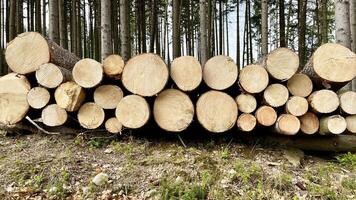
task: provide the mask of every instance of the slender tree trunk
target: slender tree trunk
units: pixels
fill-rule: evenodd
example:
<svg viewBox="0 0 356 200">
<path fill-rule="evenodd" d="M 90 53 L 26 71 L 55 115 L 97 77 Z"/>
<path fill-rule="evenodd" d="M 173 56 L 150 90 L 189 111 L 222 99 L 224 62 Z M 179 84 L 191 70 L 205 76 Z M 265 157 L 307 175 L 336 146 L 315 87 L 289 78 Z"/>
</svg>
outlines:
<svg viewBox="0 0 356 200">
<path fill-rule="evenodd" d="M 31 6 L 31 0 L 27 0 L 27 31 L 32 31 L 31 16 L 31 9 L 32 11 Z"/>
<path fill-rule="evenodd" d="M 306 15 L 307 1 L 305 0 L 298 0 L 298 38 L 299 36 L 298 43 L 298 48 L 300 63 L 303 67 L 305 65 L 306 61 L 306 48 L 305 44 L 306 36 L 305 38 L 306 28 Z"/>
<path fill-rule="evenodd" d="M 20 33 L 24 32 L 23 17 L 23 0 L 18 0 L 16 1 L 17 3 L 17 9 L 16 26 L 16 30 L 17 34 L 21 34 Z"/>
<path fill-rule="evenodd" d="M 9 39 L 10 41 L 14 39 L 16 36 L 16 12 L 17 14 L 16 9 L 16 2 L 10 0 L 9 19 Z"/>
<path fill-rule="evenodd" d="M 76 34 L 77 40 L 76 38 L 77 44 L 77 55 L 80 57 L 82 57 L 82 27 L 81 10 L 81 1 L 79 0 L 77 2 L 76 17 L 77 15 L 77 30 Z"/>
<path fill-rule="evenodd" d="M 131 37 L 130 30 L 130 20 L 129 16 L 130 8 L 129 1 L 127 0 L 120 0 L 120 20 L 121 30 L 120 28 L 121 34 L 120 33 L 121 39 L 121 45 L 122 43 L 121 50 L 121 54 L 124 60 L 127 61 L 131 56 L 131 44 L 130 35 Z"/>
<path fill-rule="evenodd" d="M 77 31 L 77 26 L 76 9 L 76 0 L 72 0 L 71 11 L 71 51 L 76 54 L 77 52 L 77 43 L 76 39 L 77 39 L 76 35 Z"/>
<path fill-rule="evenodd" d="M 58 44 L 60 43 L 59 30 L 59 12 L 58 7 L 59 9 L 58 0 L 49 0 L 49 37 L 50 39 Z"/>
<path fill-rule="evenodd" d="M 285 30 L 285 15 L 284 8 L 285 10 L 284 0 L 279 0 L 279 24 L 280 40 L 280 47 L 286 47 L 286 43 Z"/>
<path fill-rule="evenodd" d="M 157 6 L 156 4 L 157 4 L 156 0 L 151 0 L 151 13 L 150 20 L 151 18 L 150 27 L 150 52 L 153 53 L 154 53 L 154 47 L 155 39 L 157 32 L 156 33 L 157 27 L 157 18 L 156 20 L 157 10 L 156 11 Z M 156 46 L 157 48 L 157 43 Z"/>
<path fill-rule="evenodd" d="M 147 52 L 146 39 L 146 16 L 145 1 L 140 0 L 141 14 L 141 32 L 142 30 L 141 34 L 142 50 L 143 53 Z"/>
<path fill-rule="evenodd" d="M 350 7 L 350 20 L 351 28 L 352 42 L 352 46 L 351 44 L 353 52 L 355 52 L 356 54 L 356 2 L 355 0 L 351 0 Z"/>
<path fill-rule="evenodd" d="M 35 28 L 36 32 L 41 32 L 42 28 L 41 30 L 41 0 L 35 0 Z"/>
<path fill-rule="evenodd" d="M 261 35 L 262 41 L 262 56 L 264 56 L 268 54 L 268 11 L 267 0 L 262 0 L 261 3 L 261 9 L 262 7 L 261 16 L 261 20 L 262 28 L 261 26 L 262 33 L 262 37 Z"/>
<path fill-rule="evenodd" d="M 68 48 L 67 28 L 67 22 L 66 18 L 67 8 L 66 2 L 63 2 L 66 0 L 58 0 L 59 8 L 59 26 L 60 42 L 60 46 L 61 46 L 66 49 Z"/>
<path fill-rule="evenodd" d="M 320 27 L 321 25 L 321 41 L 323 44 L 328 42 L 328 30 L 327 11 L 327 0 L 321 0 L 320 6 L 321 20 Z"/>
<path fill-rule="evenodd" d="M 229 50 L 229 29 L 228 14 L 228 2 L 226 2 L 226 14 L 225 18 L 226 30 L 226 55 L 228 56 L 230 55 Z"/>
<path fill-rule="evenodd" d="M 46 11 L 47 13 L 46 8 L 47 2 L 48 1 L 44 0 L 42 2 L 42 35 L 46 36 L 47 35 L 47 31 L 46 26 L 47 28 L 46 21 Z"/>
<path fill-rule="evenodd" d="M 113 49 L 113 53 L 118 54 L 119 52 L 119 40 L 118 23 L 118 0 L 112 0 L 112 11 L 111 15 L 112 19 L 112 35 Z"/>
<path fill-rule="evenodd" d="M 173 0 L 173 14 L 172 12 L 173 18 L 173 58 L 179 57 L 181 54 L 181 45 L 180 26 L 180 16 L 181 4 L 181 0 Z"/>
<path fill-rule="evenodd" d="M 249 41 L 249 47 L 250 63 L 253 63 L 253 54 L 252 39 L 252 27 L 251 22 L 252 24 L 251 19 L 251 8 L 250 1 L 248 1 L 247 5 L 248 3 L 248 31 L 249 35 L 248 33 Z"/>
<path fill-rule="evenodd" d="M 207 4 L 206 0 L 200 0 L 200 7 L 199 11 L 200 19 L 200 51 L 201 55 L 200 60 L 202 65 L 204 65 L 206 63 L 207 59 L 207 30 L 206 23 L 207 25 L 206 12 L 206 4 Z"/>
<path fill-rule="evenodd" d="M 223 21 L 222 6 L 222 1 L 219 1 L 219 54 L 222 55 L 223 53 Z"/>
<path fill-rule="evenodd" d="M 336 42 L 348 48 L 351 48 L 351 39 L 350 34 L 351 36 L 350 23 L 350 1 L 348 0 L 335 0 L 335 24 L 336 34 L 335 39 L 336 37 Z"/>
<path fill-rule="evenodd" d="M 100 23 L 101 25 L 100 18 L 100 0 L 94 0 L 94 8 L 95 14 L 94 31 L 95 49 L 95 57 L 94 55 L 95 60 L 100 60 L 101 55 L 100 52 Z"/>
<path fill-rule="evenodd" d="M 212 58 L 212 50 L 211 52 L 212 46 L 212 42 L 211 38 L 212 34 L 212 1 L 210 0 L 208 0 L 208 7 L 207 5 L 208 12 L 207 27 L 207 58 L 208 60 L 211 56 Z M 193 24 L 191 22 L 190 29 L 192 29 L 191 25 Z M 190 13 L 192 13 L 192 9 L 190 9 Z"/>
<path fill-rule="evenodd" d="M 240 0 L 237 0 L 236 10 L 237 15 L 236 30 L 237 30 L 236 32 L 237 36 L 236 41 L 237 39 L 236 48 L 236 59 L 237 65 L 240 69 L 241 68 L 240 61 L 240 21 L 239 16 L 240 18 L 239 8 Z"/>
<path fill-rule="evenodd" d="M 112 46 L 112 39 L 111 32 L 112 34 L 111 25 L 111 0 L 102 0 L 101 3 L 101 59 L 103 60 L 107 57 L 113 53 Z"/>
</svg>

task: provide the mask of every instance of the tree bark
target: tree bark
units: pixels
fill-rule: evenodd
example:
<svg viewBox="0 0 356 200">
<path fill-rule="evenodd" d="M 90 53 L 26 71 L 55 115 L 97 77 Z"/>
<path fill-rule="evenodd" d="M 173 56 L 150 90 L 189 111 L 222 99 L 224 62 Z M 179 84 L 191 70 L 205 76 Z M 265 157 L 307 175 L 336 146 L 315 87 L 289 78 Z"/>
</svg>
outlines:
<svg viewBox="0 0 356 200">
<path fill-rule="evenodd" d="M 49 39 L 50 39 L 55 42 L 55 43 L 60 44 L 59 23 L 59 7 L 58 0 L 49 0 Z"/>
<path fill-rule="evenodd" d="M 103 61 L 105 58 L 113 53 L 112 44 L 112 37 L 111 18 L 111 0 L 102 0 L 101 3 L 101 60 Z"/>
<path fill-rule="evenodd" d="M 120 0 L 120 21 L 121 29 L 120 27 L 121 37 L 121 55 L 126 62 L 131 56 L 131 41 L 130 36 L 131 38 L 130 29 L 130 19 L 129 15 L 130 9 L 129 1 L 127 0 Z"/>
<path fill-rule="evenodd" d="M 176 58 L 181 56 L 181 47 L 180 30 L 180 17 L 181 11 L 180 13 L 181 7 L 181 0 L 173 0 L 173 23 L 172 21 L 173 25 L 173 58 Z"/>
<path fill-rule="evenodd" d="M 35 28 L 36 32 L 40 32 L 39 33 L 42 31 L 41 24 L 41 0 L 35 0 Z"/>
<path fill-rule="evenodd" d="M 64 49 L 68 49 L 67 26 L 66 14 L 67 12 L 67 5 L 65 0 L 58 0 L 59 10 L 58 9 L 59 15 L 59 30 L 60 46 L 64 48 Z"/>
<path fill-rule="evenodd" d="M 16 1 L 10 1 L 9 18 L 9 41 L 13 40 L 16 36 L 16 12 L 17 14 L 16 9 Z"/>
<path fill-rule="evenodd" d="M 286 43 L 285 28 L 285 14 L 284 9 L 285 11 L 285 5 L 284 0 L 279 0 L 279 24 L 280 40 L 280 47 L 286 47 Z"/>
<path fill-rule="evenodd" d="M 336 43 L 340 44 L 350 49 L 351 47 L 351 41 L 350 20 L 350 1 L 348 0 L 335 0 L 335 27 L 336 31 L 335 34 Z"/>
<path fill-rule="evenodd" d="M 200 18 L 200 51 L 201 55 L 200 60 L 202 65 L 204 65 L 206 63 L 208 55 L 207 39 L 207 29 L 206 25 L 207 25 L 206 17 L 207 19 L 206 12 L 207 14 L 206 5 L 207 4 L 206 0 L 200 0 L 199 14 Z"/>
<path fill-rule="evenodd" d="M 321 20 L 321 44 L 328 43 L 328 28 L 329 30 L 327 16 L 328 15 L 327 0 L 321 0 L 320 6 Z"/>
<path fill-rule="evenodd" d="M 305 43 L 306 37 L 305 39 L 306 27 L 306 16 L 307 0 L 298 0 L 298 48 L 300 64 L 301 64 L 303 67 L 306 61 L 306 48 Z"/>
<path fill-rule="evenodd" d="M 240 18 L 240 12 L 239 8 L 240 0 L 237 0 L 237 5 L 236 9 L 237 11 L 237 15 L 236 30 L 237 30 L 236 33 L 237 34 L 236 37 L 237 37 L 236 40 L 237 40 L 236 47 L 236 62 L 239 69 L 243 66 L 240 65 L 240 21 L 239 16 Z"/>
<path fill-rule="evenodd" d="M 262 33 L 262 37 L 261 35 L 262 41 L 262 56 L 267 55 L 268 53 L 268 9 L 267 0 L 262 0 L 261 3 L 261 9 L 262 7 L 261 16 L 261 21 L 262 27 L 261 26 Z"/>
<path fill-rule="evenodd" d="M 47 28 L 46 23 L 46 8 L 47 2 L 46 0 L 42 0 L 42 35 L 45 36 L 47 35 L 47 31 L 46 26 Z"/>
</svg>

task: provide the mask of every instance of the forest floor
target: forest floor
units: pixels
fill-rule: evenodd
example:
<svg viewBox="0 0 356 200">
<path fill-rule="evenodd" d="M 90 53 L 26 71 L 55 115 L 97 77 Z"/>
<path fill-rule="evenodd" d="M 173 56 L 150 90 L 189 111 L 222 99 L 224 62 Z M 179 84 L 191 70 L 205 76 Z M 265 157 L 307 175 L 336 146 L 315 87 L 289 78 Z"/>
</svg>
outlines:
<svg viewBox="0 0 356 200">
<path fill-rule="evenodd" d="M 356 199 L 356 154 L 347 153 L 341 154 L 320 154 L 302 151 L 295 149 L 282 149 L 257 143 L 251 145 L 242 143 L 236 139 L 218 138 L 183 143 L 177 138 L 162 139 L 142 137 L 131 135 L 112 137 L 96 137 L 63 135 L 57 136 L 38 134 L 0 136 L 0 199 L 223 199 L 338 199 Z M 101 186 L 96 185 L 91 181 L 98 173 L 106 173 L 110 179 Z"/>
</svg>

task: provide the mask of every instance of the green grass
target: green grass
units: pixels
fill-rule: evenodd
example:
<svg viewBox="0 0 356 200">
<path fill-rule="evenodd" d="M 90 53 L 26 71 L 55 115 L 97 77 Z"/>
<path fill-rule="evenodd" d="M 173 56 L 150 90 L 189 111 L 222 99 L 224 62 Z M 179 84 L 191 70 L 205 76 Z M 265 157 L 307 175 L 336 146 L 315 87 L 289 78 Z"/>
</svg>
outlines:
<svg viewBox="0 0 356 200">
<path fill-rule="evenodd" d="M 340 165 L 342 165 L 342 166 L 350 168 L 354 170 L 356 169 L 356 155 L 355 153 L 351 153 L 349 152 L 345 154 L 343 154 L 336 156 L 336 158 Z"/>
</svg>

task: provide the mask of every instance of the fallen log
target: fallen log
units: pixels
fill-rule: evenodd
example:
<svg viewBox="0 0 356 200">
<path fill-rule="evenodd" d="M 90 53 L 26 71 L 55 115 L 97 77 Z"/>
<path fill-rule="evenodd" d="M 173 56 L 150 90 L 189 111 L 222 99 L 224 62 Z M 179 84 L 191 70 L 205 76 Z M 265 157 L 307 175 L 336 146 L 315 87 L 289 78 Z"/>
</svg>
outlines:
<svg viewBox="0 0 356 200">
<path fill-rule="evenodd" d="M 121 132 L 122 130 L 122 125 L 116 117 L 112 117 L 114 118 L 109 118 L 105 123 L 105 127 L 108 132 L 113 134 L 117 134 Z"/>
<path fill-rule="evenodd" d="M 51 63 L 48 63 L 41 65 L 38 70 L 37 69 L 35 74 L 37 82 L 41 85 L 41 86 L 52 89 L 57 87 L 62 83 L 73 80 L 72 79 L 72 75 L 71 71 L 53 64 Z"/>
<path fill-rule="evenodd" d="M 311 112 L 308 112 L 299 118 L 301 126 L 301 132 L 306 133 L 304 134 L 311 135 L 317 133 L 319 129 L 319 119 L 315 114 Z"/>
<path fill-rule="evenodd" d="M 356 115 L 350 115 L 352 116 L 348 116 L 345 118 L 347 125 L 347 131 L 352 134 L 356 134 Z"/>
<path fill-rule="evenodd" d="M 308 96 L 312 93 L 313 89 L 313 83 L 309 77 L 307 75 L 298 73 L 298 74 L 293 75 L 288 81 L 287 83 L 287 87 L 290 93 L 294 96 L 306 97 Z"/>
<path fill-rule="evenodd" d="M 74 81 L 79 85 L 84 88 L 92 88 L 96 86 L 102 81 L 103 77 L 103 69 L 102 64 L 92 59 L 87 58 L 83 59 L 82 59 L 76 63 L 73 69 L 72 74 Z"/>
<path fill-rule="evenodd" d="M 285 109 L 288 114 L 291 114 L 297 117 L 304 115 L 306 113 L 307 113 L 309 106 L 308 102 L 305 98 L 298 96 L 293 96 L 287 101 L 286 105 L 286 107 Z"/>
<path fill-rule="evenodd" d="M 0 78 L 0 124 L 8 125 L 12 125 L 22 120 L 26 115 L 30 107 L 27 100 L 27 94 L 31 88 L 30 84 L 25 76 L 14 73 L 9 74 L 4 76 Z"/>
<path fill-rule="evenodd" d="M 178 90 L 174 89 L 167 89 L 160 93 L 155 100 L 154 105 L 153 112 L 154 118 L 159 127 L 166 131 L 173 132 L 180 132 L 185 130 L 189 126 L 193 119 L 194 115 L 194 106 L 188 95 Z"/>
<path fill-rule="evenodd" d="M 289 94 L 288 90 L 284 85 L 280 84 L 272 84 L 267 87 L 264 92 L 263 95 L 264 102 L 268 105 L 272 107 L 280 107 L 286 104 L 287 100 L 288 102 Z"/>
<path fill-rule="evenodd" d="M 170 72 L 170 76 L 177 86 L 177 87 L 183 91 L 192 91 L 194 90 L 201 84 L 202 80 L 202 67 L 197 59 L 191 56 L 182 56 L 182 57 L 175 58 L 171 64 Z"/>
<path fill-rule="evenodd" d="M 252 114 L 244 113 L 240 115 L 237 120 L 237 126 L 240 131 L 245 132 L 250 132 L 254 130 L 256 126 L 257 122 L 256 118 Z"/>
<path fill-rule="evenodd" d="M 350 115 L 355 115 L 356 113 L 356 92 L 354 91 L 347 91 L 340 94 L 339 95 L 340 103 L 340 107 L 342 111 L 343 112 Z"/>
<path fill-rule="evenodd" d="M 105 113 L 103 109 L 98 105 L 92 102 L 88 102 L 88 103 L 83 104 L 80 108 L 77 115 L 78 119 L 79 122 L 82 127 L 88 129 L 95 129 L 101 126 L 103 123 L 105 119 Z"/>
<path fill-rule="evenodd" d="M 10 69 L 15 72 L 21 74 L 26 74 L 37 71 L 40 66 L 46 63 L 52 63 L 67 69 L 71 70 L 75 64 L 75 63 L 79 61 L 78 57 L 49 40 L 44 38 L 41 34 L 34 32 L 26 32 L 17 36 L 15 39 L 8 43 L 5 54 L 6 61 Z"/>
<path fill-rule="evenodd" d="M 211 88 L 217 90 L 224 90 L 235 84 L 238 76 L 238 68 L 236 64 L 234 63 L 233 59 L 227 56 L 224 56 L 220 55 L 211 58 L 206 62 L 203 68 L 203 79 L 206 84 Z"/>
<path fill-rule="evenodd" d="M 256 110 L 255 115 L 256 118 L 258 123 L 259 124 L 266 127 L 274 125 L 277 119 L 277 114 L 274 108 L 273 108 L 269 106 L 261 106 Z"/>
<path fill-rule="evenodd" d="M 57 104 L 57 105 L 62 108 L 69 112 L 73 112 L 78 111 L 80 107 L 83 103 L 86 95 L 84 89 L 80 86 L 74 82 L 67 82 L 62 84 L 56 89 L 54 96 Z"/>
<path fill-rule="evenodd" d="M 51 97 L 49 91 L 46 89 L 42 87 L 34 87 L 28 92 L 27 97 L 28 104 L 33 108 L 36 109 L 41 109 L 45 107 L 49 102 Z"/>
<path fill-rule="evenodd" d="M 102 107 L 104 109 L 116 109 L 117 106 L 123 97 L 123 92 L 119 86 L 113 85 L 103 85 L 98 87 L 97 87 L 94 92 L 94 102 L 98 105 Z"/>
<path fill-rule="evenodd" d="M 301 72 L 309 76 L 313 81 L 316 88 L 324 88 L 328 89 L 337 90 L 344 86 L 353 79 L 356 75 L 356 55 L 349 49 L 339 44 L 328 43 L 321 46 L 314 52 L 312 56 L 308 62 L 304 67 Z"/>
<path fill-rule="evenodd" d="M 290 114 L 283 114 L 278 117 L 276 122 L 275 125 L 275 130 L 278 134 L 287 135 L 295 135 L 299 132 L 300 128 L 300 123 L 299 119 L 295 116 Z"/>
<path fill-rule="evenodd" d="M 148 53 L 149 54 L 143 54 L 135 56 L 128 61 L 123 71 L 122 78 L 122 82 L 125 88 L 132 93 L 147 97 L 153 96 L 157 94 L 162 91 L 167 83 L 169 76 L 168 68 L 164 61 L 157 55 L 152 54 Z"/>
<path fill-rule="evenodd" d="M 332 134 L 339 134 L 343 133 L 346 129 L 347 128 L 347 124 L 345 118 L 339 115 L 331 115 L 333 116 L 322 117 L 320 120 L 320 124 L 319 133 L 323 135 Z"/>
<path fill-rule="evenodd" d="M 289 49 L 287 48 L 277 48 L 268 54 L 263 60 L 262 64 L 266 69 L 272 78 L 277 79 L 275 80 L 285 81 L 289 79 L 298 71 L 299 67 L 299 59 L 298 55 Z"/>
<path fill-rule="evenodd" d="M 314 111 L 321 114 L 326 114 L 334 112 L 338 107 L 339 107 L 340 103 L 339 99 L 336 93 L 330 90 L 324 89 L 323 90 L 319 90 L 314 92 L 309 96 L 307 100 L 308 100 L 309 104 L 313 111 Z"/>
<path fill-rule="evenodd" d="M 239 110 L 243 113 L 251 113 L 255 111 L 257 107 L 257 101 L 255 97 L 249 94 L 245 94 L 243 93 L 239 95 L 235 98 L 236 104 L 237 102 L 238 110 Z"/>
<path fill-rule="evenodd" d="M 225 93 L 218 91 L 208 91 L 199 97 L 196 106 L 196 110 L 198 122 L 207 130 L 214 133 L 221 133 L 229 130 L 234 127 L 235 123 L 236 123 L 238 114 L 238 110 L 237 105 L 233 98 Z"/>
<path fill-rule="evenodd" d="M 51 127 L 60 126 L 66 123 L 66 122 L 68 118 L 67 112 L 62 108 L 55 104 L 53 104 L 46 106 L 42 111 L 41 117 L 43 124 L 44 124 Z"/>
<path fill-rule="evenodd" d="M 239 78 L 239 84 L 242 90 L 247 91 L 245 92 L 253 94 L 262 92 L 268 85 L 269 81 L 269 77 L 267 71 L 260 65 L 248 65 L 241 70 Z"/>
<path fill-rule="evenodd" d="M 150 108 L 147 102 L 143 97 L 136 95 L 129 95 L 122 98 L 117 107 L 115 112 L 117 119 L 121 122 L 123 126 L 128 128 L 135 129 L 143 127 L 148 121 L 150 117 Z"/>
<path fill-rule="evenodd" d="M 104 75 L 105 73 L 108 77 L 116 79 L 120 79 L 125 65 L 124 61 L 121 56 L 114 54 L 105 58 L 103 62 L 103 67 Z"/>
</svg>

